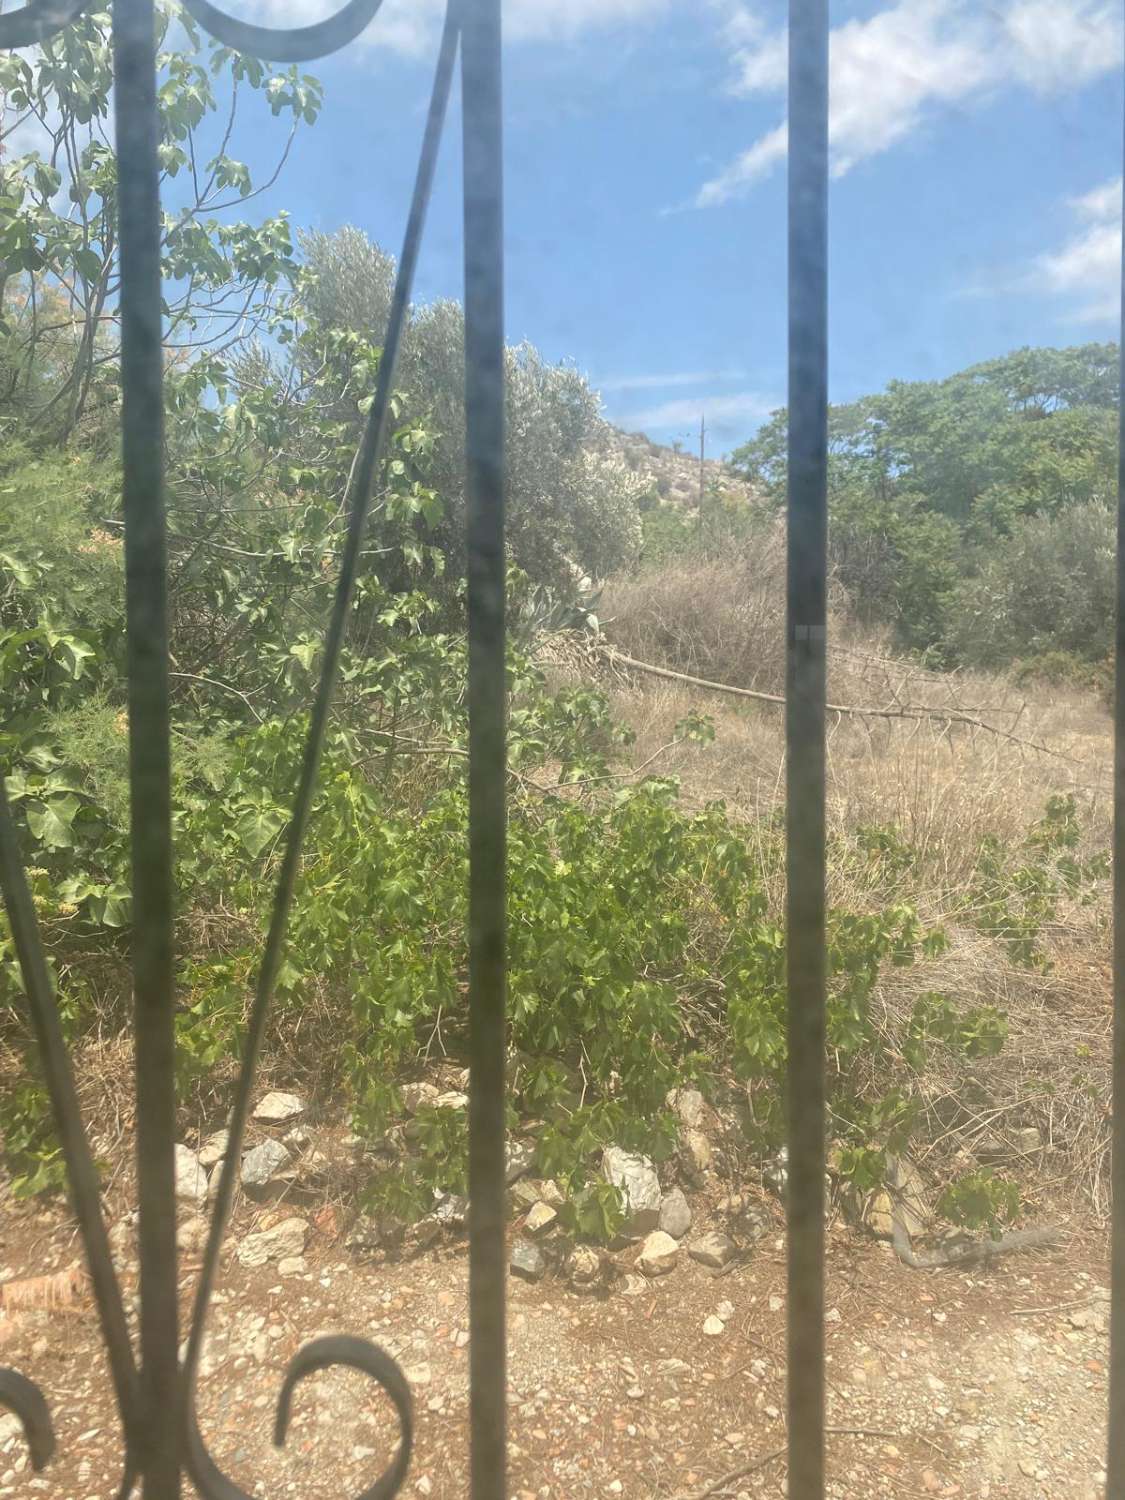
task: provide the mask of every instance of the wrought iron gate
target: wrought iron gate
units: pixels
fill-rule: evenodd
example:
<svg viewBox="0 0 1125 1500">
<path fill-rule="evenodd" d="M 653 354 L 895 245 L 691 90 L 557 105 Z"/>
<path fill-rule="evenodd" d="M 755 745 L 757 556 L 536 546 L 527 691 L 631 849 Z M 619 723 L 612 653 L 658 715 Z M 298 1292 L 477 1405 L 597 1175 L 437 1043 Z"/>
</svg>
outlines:
<svg viewBox="0 0 1125 1500">
<path fill-rule="evenodd" d="M 470 1127 L 471 1492 L 475 1500 L 505 1500 L 505 623 L 501 0 L 449 0 L 382 359 L 357 465 L 348 492 L 349 529 L 247 1035 L 229 1137 L 182 1366 L 179 1348 L 173 1147 L 174 1145 L 173 930 L 164 506 L 161 299 L 154 0 L 112 0 L 121 265 L 123 497 L 125 518 L 141 1302 L 139 1361 L 130 1340 L 99 1201 L 99 1191 L 17 840 L 0 778 L 0 879 L 77 1211 L 124 1435 L 123 1497 L 139 1482 L 146 1500 L 172 1500 L 184 1471 L 207 1500 L 250 1500 L 212 1461 L 194 1414 L 200 1347 L 235 1186 L 253 1079 L 288 919 L 373 483 L 380 463 L 398 352 L 458 54 L 463 84 L 466 451 L 468 473 L 471 1106 Z M 788 1490 L 791 1500 L 823 1500 L 824 1474 L 825 719 L 827 481 L 828 0 L 790 0 L 789 263 L 789 526 L 788 526 L 787 869 L 788 869 L 789 1117 L 788 1276 Z M 1125 1210 L 1125 545 L 1119 545 L 1114 850 L 1113 1202 Z M 411 1395 L 400 1367 L 385 1352 L 357 1337 L 317 1338 L 294 1357 L 280 1391 L 275 1440 L 281 1443 L 294 1387 L 305 1375 L 334 1363 L 365 1371 L 384 1388 L 400 1414 L 401 1446 L 389 1467 L 362 1500 L 389 1500 L 406 1476 L 412 1439 Z M 376 16 L 381 0 L 350 0 L 330 19 L 298 29 L 274 30 L 236 21 L 206 0 L 185 0 L 186 8 L 218 41 L 268 61 L 305 62 L 345 47 Z M 1108 1462 L 1108 1495 L 1125 1498 L 1125 1211 L 1114 1213 Z M 34 1468 L 46 1465 L 54 1446 L 51 1417 L 39 1389 L 18 1372 L 0 1369 L 0 1397 L 22 1420 Z M 21 48 L 45 39 L 76 18 L 87 0 L 35 0 L 0 19 L 0 47 Z M 1125 507 L 1119 498 L 1119 540 L 1125 541 Z"/>
</svg>

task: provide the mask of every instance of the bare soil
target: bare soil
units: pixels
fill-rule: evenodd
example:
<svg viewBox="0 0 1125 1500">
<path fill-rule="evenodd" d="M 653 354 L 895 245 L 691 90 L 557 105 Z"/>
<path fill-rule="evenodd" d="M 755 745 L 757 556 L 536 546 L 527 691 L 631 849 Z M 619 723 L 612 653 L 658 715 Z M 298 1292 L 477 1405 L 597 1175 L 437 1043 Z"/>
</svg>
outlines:
<svg viewBox="0 0 1125 1500">
<path fill-rule="evenodd" d="M 1013 1256 L 985 1270 L 918 1272 L 899 1264 L 889 1247 L 834 1225 L 829 1238 L 828 1352 L 831 1496 L 977 1496 L 991 1500 L 1104 1500 L 1102 1454 L 1106 1392 L 1107 1277 L 1104 1240 L 1092 1236 L 1057 1253 Z M 509 1491 L 518 1500 L 584 1495 L 637 1497 L 774 1496 L 785 1494 L 785 1270 L 779 1210 L 775 1228 L 733 1273 L 714 1278 L 686 1258 L 659 1279 L 622 1278 L 602 1297 L 580 1297 L 561 1280 L 509 1281 Z M 294 1213 L 293 1207 L 243 1204 L 237 1214 L 207 1345 L 201 1404 L 207 1438 L 220 1465 L 251 1494 L 339 1497 L 360 1492 L 384 1466 L 398 1433 L 391 1405 L 361 1375 L 332 1371 L 302 1384 L 287 1447 L 271 1446 L 273 1409 L 286 1363 L 307 1338 L 330 1331 L 358 1333 L 383 1345 L 408 1370 L 416 1401 L 417 1442 L 404 1494 L 461 1500 L 467 1493 L 468 1391 L 467 1249 L 454 1235 L 416 1259 L 377 1266 L 353 1258 L 333 1210 L 299 1210 L 312 1224 L 304 1272 L 281 1278 L 275 1264 L 248 1270 L 232 1254 L 242 1235 Z M 120 1442 L 92 1304 L 81 1288 L 72 1299 L 0 1314 L 0 1360 L 41 1383 L 55 1416 L 59 1453 L 42 1477 L 32 1477 L 14 1418 L 0 1416 L 0 1496 L 38 1490 L 72 1500 L 113 1496 L 120 1480 Z M 56 1272 L 81 1262 L 73 1226 L 61 1210 L 8 1205 L 0 1211 L 0 1282 Z M 199 1259 L 188 1254 L 182 1266 L 186 1301 Z M 713 1488 L 721 1477 L 761 1461 L 756 1469 Z M 725 1327 L 707 1336 L 702 1324 L 717 1313 Z M 136 1276 L 126 1267 L 123 1284 L 132 1301 Z"/>
</svg>

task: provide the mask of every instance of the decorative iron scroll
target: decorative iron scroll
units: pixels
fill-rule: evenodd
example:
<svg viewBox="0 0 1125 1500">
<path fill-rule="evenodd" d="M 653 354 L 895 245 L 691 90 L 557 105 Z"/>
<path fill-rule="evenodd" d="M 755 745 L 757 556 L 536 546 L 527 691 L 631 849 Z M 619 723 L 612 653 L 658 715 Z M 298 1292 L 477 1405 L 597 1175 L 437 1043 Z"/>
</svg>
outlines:
<svg viewBox="0 0 1125 1500">
<path fill-rule="evenodd" d="M 459 49 L 464 81 L 467 472 L 470 646 L 470 1026 L 473 1106 L 470 1112 L 470 1274 L 472 1291 L 473 1492 L 480 1500 L 504 1500 L 504 346 L 501 260 L 500 0 L 449 0 L 375 392 L 346 497 L 348 528 L 230 1119 L 229 1148 L 221 1172 L 182 1367 L 179 1358 L 173 1150 L 175 1134 L 171 821 L 163 429 L 159 169 L 154 0 L 112 0 L 120 216 L 123 504 L 127 603 L 141 1317 L 138 1366 L 124 1317 L 95 1172 L 14 825 L 0 777 L 0 883 L 26 991 L 107 1351 L 124 1439 L 123 1497 L 139 1479 L 146 1500 L 174 1500 L 185 1468 L 205 1500 L 250 1500 L 213 1461 L 199 1429 L 194 1398 L 205 1326 L 235 1189 L 257 1060 L 284 944 L 371 496 L 382 458 L 396 368 Z M 400 1366 L 382 1349 L 354 1335 L 318 1338 L 296 1353 L 281 1385 L 274 1439 L 281 1445 L 295 1387 L 308 1373 L 344 1365 L 372 1376 L 396 1406 L 401 1433 L 398 1453 L 360 1500 L 391 1500 L 407 1475 L 414 1432 L 411 1393 Z M 220 12 L 209 0 L 185 0 L 187 9 L 213 36 L 233 48 L 271 61 L 303 62 L 346 47 L 376 15 L 382 0 L 350 0 L 333 17 L 305 28 L 256 27 Z M 48 1403 L 26 1376 L 0 1369 L 0 1401 L 19 1416 L 36 1470 L 47 1464 L 55 1445 Z M 43 42 L 80 15 L 86 0 L 41 0 L 0 18 L 0 48 Z"/>
</svg>

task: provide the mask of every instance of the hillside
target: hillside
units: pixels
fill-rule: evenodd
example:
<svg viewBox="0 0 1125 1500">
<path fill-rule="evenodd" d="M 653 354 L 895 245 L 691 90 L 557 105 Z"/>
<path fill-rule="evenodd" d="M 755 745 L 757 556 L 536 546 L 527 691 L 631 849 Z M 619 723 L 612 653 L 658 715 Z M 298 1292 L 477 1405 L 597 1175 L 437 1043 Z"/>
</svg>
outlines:
<svg viewBox="0 0 1125 1500">
<path fill-rule="evenodd" d="M 689 513 L 698 513 L 701 481 L 699 454 L 656 443 L 641 433 L 629 433 L 607 424 L 605 441 L 608 450 L 619 455 L 630 469 L 650 480 L 653 496 L 657 503 L 677 507 Z M 729 464 L 705 457 L 702 476 L 705 504 L 716 497 L 733 506 L 750 506 L 758 499 L 759 491 L 746 478 Z"/>
</svg>

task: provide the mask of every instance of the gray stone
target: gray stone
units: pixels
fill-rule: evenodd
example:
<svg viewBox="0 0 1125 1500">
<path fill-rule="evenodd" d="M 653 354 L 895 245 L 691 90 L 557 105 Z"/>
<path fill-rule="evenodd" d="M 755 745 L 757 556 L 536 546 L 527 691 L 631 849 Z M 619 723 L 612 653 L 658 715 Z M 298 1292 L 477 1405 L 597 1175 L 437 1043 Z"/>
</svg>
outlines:
<svg viewBox="0 0 1125 1500">
<path fill-rule="evenodd" d="M 1018 1151 L 1022 1154 L 1030 1154 L 1041 1150 L 1042 1146 L 1041 1133 L 1037 1127 L 1023 1127 L 1015 1132 L 1015 1143 Z"/>
<path fill-rule="evenodd" d="M 511 1272 L 525 1280 L 538 1281 L 545 1273 L 547 1268 L 545 1258 L 538 1246 L 524 1242 L 519 1242 L 513 1247 L 510 1263 Z"/>
<path fill-rule="evenodd" d="M 648 1234 L 644 1241 L 636 1263 L 639 1270 L 646 1276 L 658 1276 L 671 1271 L 675 1266 L 679 1257 L 679 1246 L 673 1237 L 662 1230 L 658 1229 Z"/>
<path fill-rule="evenodd" d="M 529 1171 L 534 1157 L 534 1148 L 529 1144 L 517 1141 L 508 1141 L 505 1148 L 506 1166 L 506 1181 L 509 1186 Z"/>
<path fill-rule="evenodd" d="M 279 1261 L 299 1257 L 303 1254 L 309 1227 L 305 1220 L 296 1217 L 291 1217 L 264 1231 L 247 1235 L 237 1249 L 237 1258 L 242 1265 L 249 1267 L 261 1266 L 272 1260 Z"/>
<path fill-rule="evenodd" d="M 282 1257 L 278 1263 L 278 1274 L 283 1277 L 288 1277 L 303 1274 L 307 1269 L 307 1263 L 302 1255 Z"/>
<path fill-rule="evenodd" d="M 729 1237 L 721 1233 L 712 1232 L 703 1236 L 688 1247 L 688 1253 L 691 1258 L 704 1266 L 715 1269 L 721 1269 L 730 1262 L 736 1253 L 737 1247 Z"/>
<path fill-rule="evenodd" d="M 634 1233 L 643 1234 L 655 1228 L 658 1222 L 662 1195 L 655 1168 L 650 1160 L 617 1147 L 606 1147 L 603 1153 L 602 1168 L 605 1179 L 620 1190 L 629 1227 Z"/>
<path fill-rule="evenodd" d="M 207 1174 L 201 1165 L 197 1154 L 184 1145 L 177 1144 L 174 1149 L 175 1191 L 176 1198 L 180 1201 L 191 1205 L 200 1206 L 206 1202 L 208 1191 Z"/>
<path fill-rule="evenodd" d="M 541 1200 L 540 1184 L 534 1180 L 525 1178 L 515 1183 L 511 1189 L 512 1197 L 517 1209 L 525 1212 Z"/>
<path fill-rule="evenodd" d="M 249 1151 L 242 1157 L 241 1174 L 243 1187 L 252 1194 L 267 1189 L 289 1165 L 291 1160 L 290 1153 L 282 1143 L 271 1138 Z"/>
<path fill-rule="evenodd" d="M 659 1228 L 675 1239 L 681 1239 L 691 1227 L 692 1219 L 691 1209 L 684 1194 L 680 1188 L 673 1188 L 662 1200 L 659 1213 Z"/>
<path fill-rule="evenodd" d="M 433 1101 L 433 1106 L 437 1108 L 455 1110 L 466 1109 L 469 1101 L 466 1093 L 451 1091 L 438 1095 Z"/>
<path fill-rule="evenodd" d="M 299 1097 L 294 1094 L 272 1090 L 261 1099 L 253 1112 L 253 1118 L 257 1121 L 268 1124 L 282 1124 L 303 1113 L 305 1106 Z"/>
</svg>

